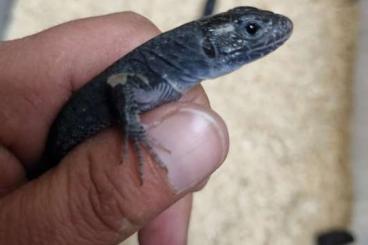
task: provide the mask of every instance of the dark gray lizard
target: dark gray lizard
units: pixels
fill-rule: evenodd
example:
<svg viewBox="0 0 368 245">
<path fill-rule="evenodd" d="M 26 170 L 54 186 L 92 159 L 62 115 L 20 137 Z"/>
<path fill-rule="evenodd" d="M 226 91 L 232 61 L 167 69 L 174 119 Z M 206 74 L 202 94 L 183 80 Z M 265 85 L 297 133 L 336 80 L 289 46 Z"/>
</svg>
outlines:
<svg viewBox="0 0 368 245">
<path fill-rule="evenodd" d="M 238 7 L 226 12 L 187 23 L 172 30 L 161 34 L 145 43 L 118 60 L 75 93 L 59 113 L 50 130 L 46 148 L 45 155 L 51 164 L 56 164 L 74 147 L 86 139 L 115 124 L 119 124 L 125 135 L 125 149 L 130 138 L 139 162 L 139 172 L 142 178 L 143 170 L 143 160 L 141 150 L 142 146 L 149 151 L 155 160 L 160 163 L 146 136 L 144 126 L 140 123 L 139 115 L 164 103 L 177 100 L 186 92 L 203 80 L 214 78 L 231 72 L 248 63 L 264 56 L 282 45 L 290 37 L 292 30 L 292 22 L 286 17 L 271 12 L 249 7 Z M 123 154 L 127 154 L 126 148 Z"/>
</svg>

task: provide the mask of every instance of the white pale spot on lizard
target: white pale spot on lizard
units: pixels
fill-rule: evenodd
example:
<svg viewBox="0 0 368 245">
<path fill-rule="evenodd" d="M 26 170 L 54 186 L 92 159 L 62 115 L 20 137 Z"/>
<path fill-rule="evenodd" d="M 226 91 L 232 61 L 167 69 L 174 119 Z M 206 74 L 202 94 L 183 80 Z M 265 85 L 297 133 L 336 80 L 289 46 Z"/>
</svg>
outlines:
<svg viewBox="0 0 368 245">
<path fill-rule="evenodd" d="M 140 74 L 128 73 L 120 73 L 112 75 L 107 79 L 107 83 L 112 87 L 114 87 L 120 84 L 122 85 L 126 84 L 128 80 L 128 76 L 134 76 L 138 78 L 144 83 L 148 85 L 149 85 L 149 80 L 144 76 Z"/>
<path fill-rule="evenodd" d="M 126 73 L 120 73 L 112 75 L 107 79 L 107 83 L 112 87 L 114 87 L 120 84 L 123 85 L 127 83 L 127 78 L 128 74 Z"/>
<path fill-rule="evenodd" d="M 236 29 L 235 28 L 233 24 L 225 24 L 220 26 L 215 29 L 214 29 L 213 33 L 218 35 L 222 35 L 227 33 L 232 32 Z"/>
</svg>

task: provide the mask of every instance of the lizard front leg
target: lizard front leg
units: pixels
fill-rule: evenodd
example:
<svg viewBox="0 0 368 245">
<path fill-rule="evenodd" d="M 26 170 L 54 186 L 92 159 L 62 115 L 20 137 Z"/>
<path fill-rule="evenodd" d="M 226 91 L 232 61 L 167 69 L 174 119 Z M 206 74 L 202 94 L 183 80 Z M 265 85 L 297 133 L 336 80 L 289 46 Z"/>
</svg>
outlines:
<svg viewBox="0 0 368 245">
<path fill-rule="evenodd" d="M 137 158 L 138 166 L 138 171 L 141 183 L 143 183 L 144 165 L 144 159 L 142 150 L 142 146 L 148 151 L 153 159 L 158 165 L 166 170 L 167 169 L 153 149 L 152 145 L 148 139 L 143 125 L 140 120 L 140 109 L 135 99 L 132 83 L 134 79 L 142 80 L 143 76 L 139 76 L 129 73 L 120 73 L 110 77 L 107 82 L 111 88 L 111 93 L 115 109 L 119 120 L 123 128 L 124 134 L 124 141 L 123 158 L 126 159 L 128 155 L 128 144 L 130 139 L 132 142 L 133 150 Z M 146 84 L 147 84 L 147 81 L 142 81 Z"/>
</svg>

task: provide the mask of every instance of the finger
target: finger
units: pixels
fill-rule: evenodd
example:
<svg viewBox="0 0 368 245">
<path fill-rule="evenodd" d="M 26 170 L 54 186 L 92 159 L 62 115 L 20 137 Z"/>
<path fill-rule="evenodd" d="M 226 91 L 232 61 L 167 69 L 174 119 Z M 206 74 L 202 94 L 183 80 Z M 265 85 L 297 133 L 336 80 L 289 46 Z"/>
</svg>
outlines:
<svg viewBox="0 0 368 245">
<path fill-rule="evenodd" d="M 210 108 L 210 103 L 206 93 L 201 85 L 198 85 L 196 86 L 186 93 L 180 98 L 178 102 L 191 103 L 200 105 L 204 107 Z"/>
<path fill-rule="evenodd" d="M 190 218 L 191 211 L 192 207 L 192 194 L 188 194 L 170 207 L 146 225 L 138 232 L 139 245 L 153 245 L 157 244 L 166 245 L 183 245 L 187 244 L 187 237 Z"/>
<path fill-rule="evenodd" d="M 20 185 L 26 181 L 25 173 L 24 169 L 17 159 L 6 149 L 5 148 L 0 146 L 0 198 L 5 195 L 14 190 Z"/>
<path fill-rule="evenodd" d="M 168 175 L 149 160 L 145 169 L 145 180 L 143 188 L 137 185 L 136 165 L 133 160 L 121 165 L 121 139 L 117 131 L 109 130 L 89 140 L 74 151 L 54 171 L 6 196 L 0 203 L 0 219 L 4 221 L 1 228 L 3 237 L 2 241 L 13 241 L 14 237 L 24 242 L 34 238 L 42 237 L 43 242 L 58 241 L 63 244 L 98 244 L 111 243 L 127 237 L 192 189 L 218 167 L 226 155 L 228 144 L 226 127 L 220 118 L 214 113 L 206 108 L 183 102 L 165 106 L 153 112 L 148 113 L 144 118 L 145 122 L 150 125 L 149 133 L 166 145 L 170 146 L 171 154 L 162 153 L 161 157 L 168 166 Z M 179 134 L 181 141 L 177 143 Z M 25 215 L 19 217 L 20 213 Z M 37 240 L 32 242 L 38 244 Z M 17 230 L 17 234 L 12 233 Z"/>
<path fill-rule="evenodd" d="M 107 130 L 79 146 L 66 157 L 58 167 L 3 198 L 0 204 L 0 234 L 2 241 L 10 241 L 16 236 L 18 243 L 38 244 L 36 238 L 41 238 L 44 244 L 54 243 L 59 244 L 113 244 L 125 239 L 149 222 L 160 213 L 192 190 L 212 173 L 222 162 L 228 150 L 228 138 L 225 124 L 214 112 L 198 105 L 185 103 L 171 103 L 146 114 L 143 119 L 149 126 L 148 133 L 172 152 L 170 153 L 157 149 L 157 153 L 167 166 L 167 173 L 145 155 L 144 184 L 140 185 L 135 161 L 130 153 L 130 161 L 122 163 L 122 139 L 116 130 Z"/>
<path fill-rule="evenodd" d="M 35 162 L 40 157 L 49 128 L 57 113 L 73 92 L 116 60 L 143 42 L 158 34 L 159 30 L 145 18 L 129 12 L 79 20 L 61 25 L 27 38 L 3 43 L 0 46 L 0 67 L 1 71 L 0 88 L 0 97 L 2 101 L 0 105 L 0 141 L 7 148 L 16 154 L 21 161 L 29 164 Z"/>
</svg>

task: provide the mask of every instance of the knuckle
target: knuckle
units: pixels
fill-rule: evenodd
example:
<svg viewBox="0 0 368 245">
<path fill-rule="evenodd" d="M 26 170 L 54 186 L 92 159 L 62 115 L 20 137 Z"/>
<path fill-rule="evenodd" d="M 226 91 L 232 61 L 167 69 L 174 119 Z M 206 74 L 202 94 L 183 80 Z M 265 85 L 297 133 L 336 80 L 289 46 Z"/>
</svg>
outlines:
<svg viewBox="0 0 368 245">
<path fill-rule="evenodd" d="M 90 187 L 88 191 L 88 197 L 90 205 L 91 210 L 96 218 L 105 226 L 111 230 L 117 231 L 121 230 L 121 220 L 127 219 L 126 215 L 126 211 L 123 204 L 125 200 L 125 196 L 121 192 L 120 188 L 114 182 L 106 172 L 102 171 L 95 171 L 91 168 L 89 177 L 90 179 Z"/>
<path fill-rule="evenodd" d="M 74 219 L 80 219 L 80 222 L 85 223 L 80 227 L 81 231 L 80 234 L 87 232 L 88 234 L 103 230 L 108 233 L 119 234 L 138 229 L 139 226 L 135 220 L 129 217 L 127 208 L 124 204 L 126 199 L 119 186 L 112 180 L 107 171 L 103 168 L 98 166 L 102 162 L 96 162 L 88 156 L 88 165 L 83 172 L 83 176 L 74 181 L 80 183 L 76 183 L 80 188 L 75 197 L 78 201 L 71 208 L 74 212 Z"/>
<path fill-rule="evenodd" d="M 173 195 L 171 188 L 166 183 L 165 173 L 149 160 L 145 174 L 145 184 L 143 187 L 138 184 L 137 168 L 134 161 L 121 162 L 121 149 L 120 138 L 113 130 L 99 136 L 106 137 L 102 145 L 92 140 L 86 143 L 85 148 L 81 147 L 74 152 L 77 156 L 77 160 L 80 164 L 75 164 L 70 169 L 69 191 L 68 192 L 71 196 L 70 206 L 72 218 L 80 224 L 79 230 L 86 237 L 91 236 L 94 238 L 96 231 L 104 231 L 109 234 L 123 236 L 128 235 L 137 230 L 166 207 L 172 201 Z M 94 148 L 98 146 L 98 151 Z"/>
</svg>

